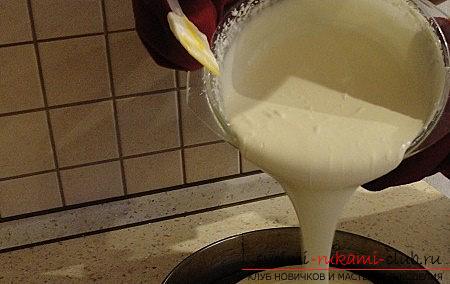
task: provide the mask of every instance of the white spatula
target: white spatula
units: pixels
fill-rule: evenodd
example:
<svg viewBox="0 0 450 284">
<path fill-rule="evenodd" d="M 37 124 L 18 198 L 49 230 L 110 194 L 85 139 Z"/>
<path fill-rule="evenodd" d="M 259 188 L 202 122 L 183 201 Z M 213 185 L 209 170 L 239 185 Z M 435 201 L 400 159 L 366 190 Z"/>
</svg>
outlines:
<svg viewBox="0 0 450 284">
<path fill-rule="evenodd" d="M 207 38 L 184 14 L 178 1 L 179 0 L 168 0 L 168 3 L 172 11 L 167 16 L 169 25 L 171 30 L 177 39 L 188 52 L 193 57 L 214 75 L 219 77 L 220 73 L 218 64 L 210 47 Z"/>
</svg>

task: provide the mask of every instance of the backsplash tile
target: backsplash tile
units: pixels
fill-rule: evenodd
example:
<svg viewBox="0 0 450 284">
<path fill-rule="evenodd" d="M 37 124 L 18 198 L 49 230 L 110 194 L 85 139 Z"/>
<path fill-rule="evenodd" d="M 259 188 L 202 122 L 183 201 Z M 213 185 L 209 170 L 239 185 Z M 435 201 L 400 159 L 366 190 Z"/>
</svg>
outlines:
<svg viewBox="0 0 450 284">
<path fill-rule="evenodd" d="M 127 178 L 127 185 L 128 193 L 136 193 L 173 186 L 183 184 L 181 156 L 181 151 L 177 151 L 174 151 L 150 155 L 150 156 L 141 157 L 124 160 L 125 173 Z"/>
<path fill-rule="evenodd" d="M 214 144 L 185 149 L 186 178 L 188 182 L 192 182 L 216 178 L 236 174 L 239 172 L 238 150 L 226 143 L 218 143 Z"/>
<path fill-rule="evenodd" d="M 50 111 L 54 134 L 57 156 L 61 167 L 70 166 L 114 158 L 118 158 L 118 151 L 115 127 L 111 102 L 103 102 L 99 103 L 55 109 Z"/>
<path fill-rule="evenodd" d="M 115 33 L 109 35 L 109 41 L 111 53 L 111 59 L 113 78 L 117 96 L 140 93 L 175 88 L 175 78 L 174 71 L 160 67 L 154 62 L 140 41 L 135 31 L 129 32 Z"/>
<path fill-rule="evenodd" d="M 5 217 L 54 208 L 62 206 L 62 202 L 57 180 L 55 173 L 48 173 L 39 175 L 17 179 L 0 182 L 0 213 L 1 217 Z"/>
<path fill-rule="evenodd" d="M 101 7 L 101 0 L 31 0 L 37 37 L 41 39 L 85 34 L 103 32 L 103 25 Z"/>
<path fill-rule="evenodd" d="M 0 27 L 9 27 L 7 28 L 2 28 L 0 32 L 0 44 L 5 44 L 19 42 L 30 41 L 32 38 L 30 21 L 29 14 L 27 6 L 27 0 L 2 0 L 0 3 Z"/>
<path fill-rule="evenodd" d="M 0 49 L 0 68 L 2 69 L 0 77 L 0 113 L 14 112 L 28 109 L 39 108 L 44 106 L 38 72 L 38 68 L 35 53 L 34 46 L 30 44 L 29 45 L 13 46 Z M 7 72 L 2 70 L 10 70 Z"/>
<path fill-rule="evenodd" d="M 107 25 L 108 31 L 114 31 L 133 28 L 135 24 L 134 21 L 132 2 L 131 0 L 105 0 L 105 5 Z"/>
<path fill-rule="evenodd" d="M 182 124 L 182 129 L 183 139 L 184 145 L 190 145 L 221 140 L 221 138 L 210 129 L 208 127 L 200 118 L 203 115 L 199 112 L 208 112 L 208 109 L 197 109 L 198 113 L 194 113 L 194 111 L 188 106 L 187 101 L 186 92 L 181 90 L 180 95 L 181 108 Z"/>
<path fill-rule="evenodd" d="M 53 169 L 54 165 L 53 155 L 49 136 L 49 132 L 45 112 L 38 112 L 18 115 L 14 116 L 0 117 L 0 178 L 8 177 Z"/>
<path fill-rule="evenodd" d="M 226 144 L 197 117 L 208 113 L 207 107 L 198 107 L 195 115 L 186 104 L 187 73 L 159 67 L 151 58 L 134 30 L 134 21 L 131 0 L 1 0 L 0 5 L 0 26 L 8 28 L 0 30 L 0 221 L 5 218 L 54 208 L 64 210 L 71 205 L 101 203 L 112 197 L 127 199 L 135 193 L 156 194 L 174 186 L 187 187 L 193 182 L 209 183 L 209 179 L 239 174 L 239 159 L 237 150 Z M 243 170 L 251 169 L 243 163 Z"/>
<path fill-rule="evenodd" d="M 187 85 L 187 75 L 188 73 L 184 71 L 177 71 L 178 73 L 178 86 L 181 87 L 186 87 Z"/>
<path fill-rule="evenodd" d="M 107 71 L 107 62 L 104 36 L 93 36 L 59 41 L 39 43 L 39 50 L 41 57 L 42 69 L 49 105 L 53 105 L 64 104 L 107 97 L 111 95 L 109 78 Z"/>
<path fill-rule="evenodd" d="M 161 94 L 121 99 L 117 101 L 117 107 L 120 131 L 123 149 L 124 156 L 163 150 L 180 146 L 179 139 L 179 134 L 177 113 L 176 94 L 175 92 Z"/>
<path fill-rule="evenodd" d="M 123 194 L 123 190 L 120 166 L 119 162 L 112 162 L 110 163 L 102 164 L 61 171 L 61 176 L 65 200 L 67 205 L 77 204 L 97 200 L 120 196 Z"/>
</svg>

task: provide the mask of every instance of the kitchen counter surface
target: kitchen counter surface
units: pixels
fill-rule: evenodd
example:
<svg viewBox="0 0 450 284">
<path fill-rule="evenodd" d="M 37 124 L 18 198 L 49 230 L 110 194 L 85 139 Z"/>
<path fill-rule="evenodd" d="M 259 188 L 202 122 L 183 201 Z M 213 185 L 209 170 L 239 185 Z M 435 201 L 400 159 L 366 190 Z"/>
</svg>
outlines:
<svg viewBox="0 0 450 284">
<path fill-rule="evenodd" d="M 0 254 L 0 283 L 83 283 L 96 281 L 100 283 L 160 283 L 176 264 L 193 252 L 213 242 L 233 235 L 259 229 L 298 225 L 292 206 L 286 196 L 277 197 L 168 220 L 93 235 Z M 450 200 L 424 181 L 415 184 L 389 189 L 374 194 L 360 189 L 350 200 L 338 229 L 366 236 L 390 245 L 407 254 L 413 252 L 421 256 L 439 256 L 441 264 L 425 265 L 429 267 L 450 267 Z M 441 283 L 450 283 L 450 273 L 443 271 Z M 195 202 L 193 199 L 184 202 Z"/>
</svg>

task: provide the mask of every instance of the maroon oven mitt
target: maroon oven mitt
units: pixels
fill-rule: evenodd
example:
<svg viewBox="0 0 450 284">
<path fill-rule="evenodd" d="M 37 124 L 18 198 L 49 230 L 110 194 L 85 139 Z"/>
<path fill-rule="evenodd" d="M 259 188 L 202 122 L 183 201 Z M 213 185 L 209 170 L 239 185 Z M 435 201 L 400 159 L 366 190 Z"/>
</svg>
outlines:
<svg viewBox="0 0 450 284">
<path fill-rule="evenodd" d="M 198 70 L 202 66 L 187 53 L 171 32 L 167 22 L 167 13 L 171 10 L 165 0 L 133 0 L 133 5 L 136 24 L 136 29 L 141 40 L 153 59 L 160 65 L 164 67 L 188 71 Z M 444 114 L 436 128 L 425 143 L 429 146 L 423 151 L 405 160 L 394 170 L 384 176 L 364 185 L 367 190 L 381 190 L 388 187 L 414 182 L 439 171 L 450 178 L 450 103 L 448 103 Z M 179 0 L 183 11 L 194 24 L 211 40 L 217 24 L 223 16 L 224 12 L 236 2 L 235 0 Z M 439 25 L 443 28 L 446 38 L 450 40 L 450 24 L 449 19 L 438 19 Z"/>
</svg>

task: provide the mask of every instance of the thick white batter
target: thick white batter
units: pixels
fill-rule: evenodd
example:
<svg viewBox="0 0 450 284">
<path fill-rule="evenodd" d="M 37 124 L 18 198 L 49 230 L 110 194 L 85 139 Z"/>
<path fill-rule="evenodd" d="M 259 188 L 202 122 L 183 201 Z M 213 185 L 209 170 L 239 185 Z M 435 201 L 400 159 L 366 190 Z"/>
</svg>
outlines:
<svg viewBox="0 0 450 284">
<path fill-rule="evenodd" d="M 342 208 L 358 186 L 381 176 L 395 168 L 401 161 L 411 140 L 416 137 L 433 110 L 435 101 L 442 92 L 445 74 L 442 55 L 437 39 L 422 16 L 403 0 L 286 0 L 279 1 L 252 18 L 243 29 L 224 58 L 221 81 L 225 115 L 244 155 L 274 177 L 284 186 L 296 209 L 302 231 L 303 244 L 309 257 L 329 255 L 335 230 Z"/>
</svg>

